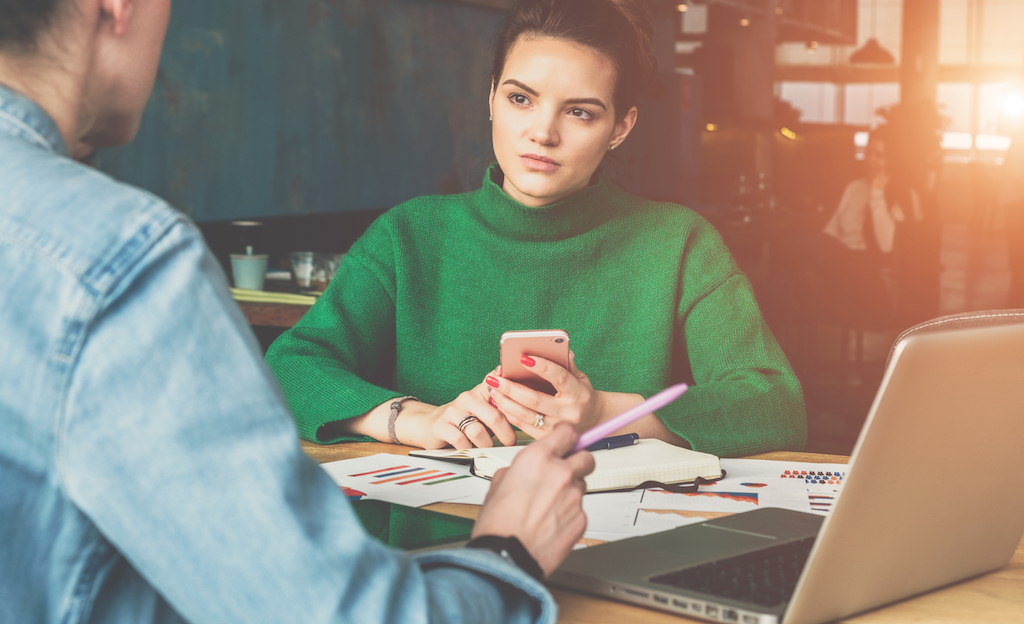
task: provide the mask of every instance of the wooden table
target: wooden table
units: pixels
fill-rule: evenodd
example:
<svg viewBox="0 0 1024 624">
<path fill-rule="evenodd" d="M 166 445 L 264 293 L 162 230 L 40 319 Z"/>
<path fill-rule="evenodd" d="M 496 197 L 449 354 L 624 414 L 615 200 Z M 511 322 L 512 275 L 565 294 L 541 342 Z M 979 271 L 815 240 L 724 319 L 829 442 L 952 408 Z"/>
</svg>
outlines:
<svg viewBox="0 0 1024 624">
<path fill-rule="evenodd" d="M 237 302 L 250 326 L 260 326 L 289 328 L 295 325 L 312 306 L 291 304 L 252 302 Z"/>
<path fill-rule="evenodd" d="M 1024 539 L 1009 564 L 1000 570 L 842 621 L 858 624 L 889 624 L 919 622 L 941 624 L 964 623 L 1024 623 Z M 629 624 L 666 624 L 701 621 L 551 587 L 559 609 L 559 622 L 565 624 L 591 624 L 600 623 Z M 381 443 L 359 443 L 322 446 L 302 441 L 303 450 L 319 463 L 383 453 L 407 455 L 413 448 Z M 844 456 L 785 452 L 776 452 L 751 456 L 751 458 L 785 461 L 805 461 L 821 463 L 846 463 L 848 458 Z M 441 503 L 424 507 L 430 510 L 475 519 L 479 507 L 474 505 Z"/>
</svg>

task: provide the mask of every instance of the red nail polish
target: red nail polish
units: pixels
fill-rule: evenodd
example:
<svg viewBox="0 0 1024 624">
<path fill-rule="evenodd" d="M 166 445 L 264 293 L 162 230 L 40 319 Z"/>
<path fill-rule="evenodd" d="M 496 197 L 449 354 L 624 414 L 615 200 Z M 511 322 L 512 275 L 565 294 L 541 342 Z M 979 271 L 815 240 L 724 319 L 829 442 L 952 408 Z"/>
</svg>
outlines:
<svg viewBox="0 0 1024 624">
<path fill-rule="evenodd" d="M 487 384 L 491 386 L 491 387 L 498 388 L 499 386 L 499 381 L 493 377 L 491 376 L 487 376 L 485 380 Z"/>
<path fill-rule="evenodd" d="M 522 364 L 528 367 L 533 367 L 536 363 L 531 357 L 527 355 L 523 355 L 520 360 Z"/>
<path fill-rule="evenodd" d="M 493 398 L 489 397 L 489 400 L 490 404 L 496 408 L 498 407 L 496 404 L 496 403 Z"/>
</svg>

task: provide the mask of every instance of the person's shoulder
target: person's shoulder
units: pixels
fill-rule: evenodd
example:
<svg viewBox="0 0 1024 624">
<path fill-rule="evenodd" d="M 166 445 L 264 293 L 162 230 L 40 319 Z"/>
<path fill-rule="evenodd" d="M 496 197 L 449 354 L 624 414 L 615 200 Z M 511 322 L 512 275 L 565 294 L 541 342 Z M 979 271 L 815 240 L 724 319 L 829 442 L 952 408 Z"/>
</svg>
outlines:
<svg viewBox="0 0 1024 624">
<path fill-rule="evenodd" d="M 714 226 L 703 216 L 689 207 L 673 202 L 646 199 L 615 186 L 612 192 L 615 201 L 625 206 L 621 216 L 628 222 L 641 223 L 650 227 L 654 230 L 668 236 L 677 236 L 681 234 L 702 236 L 716 233 Z"/>
<path fill-rule="evenodd" d="M 414 224 L 425 219 L 435 219 L 440 215 L 451 215 L 472 203 L 480 191 L 476 190 L 458 194 L 446 194 L 418 196 L 401 203 L 388 210 L 382 217 L 394 223 L 410 223 Z"/>
<path fill-rule="evenodd" d="M 628 230 L 642 242 L 645 248 L 680 260 L 681 269 L 691 275 L 701 274 L 700 280 L 718 284 L 739 271 L 718 229 L 706 218 L 695 210 L 677 203 L 645 199 L 619 189 L 619 201 L 627 202 L 624 219 Z"/>
<path fill-rule="evenodd" d="M 373 222 L 353 248 L 357 252 L 368 243 L 378 246 L 386 240 L 392 241 L 410 236 L 417 237 L 424 232 L 437 229 L 445 219 L 459 219 L 478 191 L 456 194 L 419 196 L 403 202 L 387 210 Z"/>
<path fill-rule="evenodd" d="M 200 237 L 188 218 L 151 193 L 112 179 L 108 175 L 65 157 L 39 150 L 27 150 L 14 169 L 8 168 L 0 176 L 0 185 L 7 191 L 0 203 L 3 207 L 0 228 L 4 237 L 26 249 L 42 261 L 50 263 L 63 272 L 73 274 L 92 288 L 102 290 L 139 255 L 143 253 L 170 228 L 177 224 L 187 224 L 190 236 Z"/>
</svg>

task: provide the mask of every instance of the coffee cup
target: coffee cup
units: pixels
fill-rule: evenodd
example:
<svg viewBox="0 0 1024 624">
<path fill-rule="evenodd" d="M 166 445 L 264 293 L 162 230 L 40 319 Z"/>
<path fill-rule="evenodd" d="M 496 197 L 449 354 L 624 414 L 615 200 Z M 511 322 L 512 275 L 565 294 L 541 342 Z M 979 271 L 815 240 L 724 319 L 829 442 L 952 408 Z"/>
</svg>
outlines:
<svg viewBox="0 0 1024 624">
<path fill-rule="evenodd" d="M 263 290 L 268 260 L 268 256 L 262 254 L 258 255 L 248 254 L 230 254 L 232 273 L 236 289 Z M 251 247 L 246 250 L 251 252 Z"/>
</svg>

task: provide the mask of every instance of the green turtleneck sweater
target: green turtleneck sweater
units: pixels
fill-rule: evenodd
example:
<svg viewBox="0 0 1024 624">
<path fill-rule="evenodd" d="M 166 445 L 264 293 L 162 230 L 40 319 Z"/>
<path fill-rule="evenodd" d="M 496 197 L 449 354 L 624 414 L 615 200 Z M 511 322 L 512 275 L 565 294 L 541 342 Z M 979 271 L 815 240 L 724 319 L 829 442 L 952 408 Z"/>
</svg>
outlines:
<svg viewBox="0 0 1024 624">
<path fill-rule="evenodd" d="M 498 364 L 500 334 L 508 330 L 561 328 L 569 332 L 577 366 L 598 390 L 651 395 L 673 383 L 687 381 L 692 387 L 679 401 L 657 412 L 668 427 L 698 450 L 728 456 L 803 447 L 806 436 L 805 412 L 798 380 L 761 317 L 751 287 L 712 226 L 694 212 L 675 204 L 651 202 L 624 192 L 601 174 L 594 184 L 557 203 L 539 208 L 524 207 L 502 191 L 502 172 L 492 164 L 480 190 L 462 195 L 421 197 L 399 205 L 378 218 L 350 250 L 326 292 L 297 325 L 282 335 L 269 349 L 266 360 L 280 382 L 303 439 L 324 443 L 343 441 L 328 423 L 364 414 L 393 397 L 411 395 L 431 405 L 445 404 L 475 385 Z"/>
</svg>

